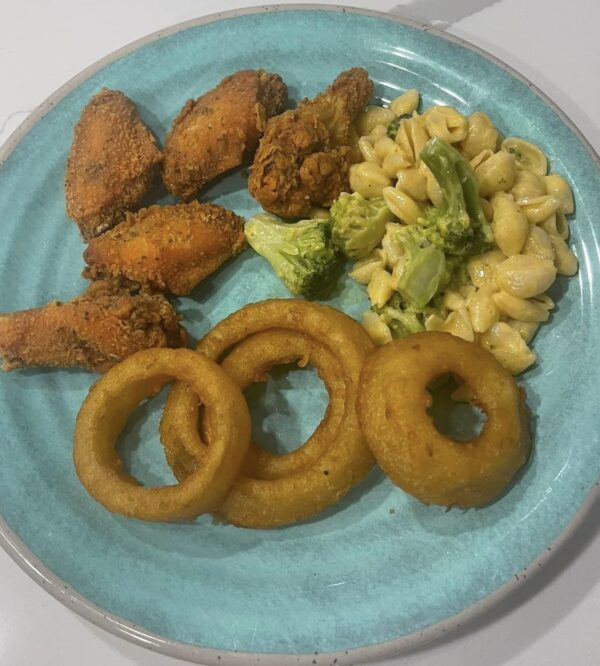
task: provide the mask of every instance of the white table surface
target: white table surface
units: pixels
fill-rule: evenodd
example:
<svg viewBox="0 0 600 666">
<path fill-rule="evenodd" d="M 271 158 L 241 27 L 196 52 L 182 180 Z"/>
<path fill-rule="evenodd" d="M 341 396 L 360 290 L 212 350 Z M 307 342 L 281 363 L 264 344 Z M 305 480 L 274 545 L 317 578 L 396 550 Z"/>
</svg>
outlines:
<svg viewBox="0 0 600 666">
<path fill-rule="evenodd" d="M 598 666 L 600 660 L 600 502 L 596 502 L 580 529 L 538 575 L 484 615 L 445 640 L 384 663 L 406 666 L 441 664 L 448 666 L 564 666 Z M 436 24 L 496 55 L 525 75 L 560 105 L 600 153 L 600 38 L 600 4 L 595 0 L 497 0 L 403 0 L 347 0 L 352 5 L 411 16 Z M 133 40 L 164 27 L 203 14 L 258 4 L 257 0 L 229 0 L 196 2 L 192 0 L 104 0 L 0 1 L 0 143 L 49 94 L 89 64 Z M 104 632 L 71 612 L 30 580 L 4 552 L 0 551 L 0 665 L 5 666 L 175 666 L 185 662 L 158 655 Z"/>
</svg>

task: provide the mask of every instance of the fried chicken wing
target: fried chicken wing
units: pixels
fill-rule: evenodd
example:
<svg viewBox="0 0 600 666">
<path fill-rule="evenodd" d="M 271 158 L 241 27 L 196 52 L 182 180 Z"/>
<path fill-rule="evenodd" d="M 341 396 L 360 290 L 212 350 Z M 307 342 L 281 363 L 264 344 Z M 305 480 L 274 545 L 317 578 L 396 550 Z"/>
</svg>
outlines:
<svg viewBox="0 0 600 666">
<path fill-rule="evenodd" d="M 166 140 L 163 170 L 163 181 L 169 192 L 186 200 L 192 198 L 202 186 L 221 174 L 242 164 L 244 160 L 252 158 L 265 127 L 267 119 L 283 110 L 287 101 L 287 87 L 278 75 L 259 70 L 245 70 L 226 77 L 213 89 L 195 100 L 189 100 L 178 115 Z"/>
<path fill-rule="evenodd" d="M 350 165 L 361 159 L 357 149 L 357 137 L 353 124 L 356 117 L 366 106 L 372 93 L 372 84 L 365 69 L 353 68 L 339 75 L 325 91 L 313 99 L 302 101 L 297 108 L 270 119 L 256 153 L 248 185 L 251 194 L 267 211 L 287 217 L 305 216 L 313 205 L 330 205 L 339 194 L 349 188 L 348 173 Z"/>
<path fill-rule="evenodd" d="M 104 88 L 89 101 L 75 127 L 72 147 L 67 161 L 65 187 L 67 213 L 78 225 L 84 238 L 94 237 L 112 227 L 122 219 L 125 211 L 137 205 L 152 187 L 157 172 L 156 167 L 163 157 L 151 132 L 143 123 L 134 103 L 121 92 Z"/>
<path fill-rule="evenodd" d="M 133 286 L 125 287 L 113 280 L 102 280 L 94 283 L 81 295 L 65 303 L 55 301 L 39 308 L 0 315 L 0 355 L 4 360 L 3 370 L 30 366 L 53 367 L 80 367 L 97 372 L 104 372 L 117 362 L 139 350 L 154 347 L 180 347 L 186 343 L 186 331 L 179 325 L 180 318 L 164 296 Z"/>
<path fill-rule="evenodd" d="M 200 281 L 213 272 L 228 259 L 237 254 L 245 247 L 244 220 L 221 206 L 194 202 L 165 206 L 154 205 L 134 213 L 128 213 L 124 222 L 103 235 L 90 240 L 88 247 L 84 253 L 84 259 L 88 265 L 83 274 L 87 278 L 95 279 L 110 276 L 123 278 L 148 285 L 155 289 L 181 295 L 189 293 Z"/>
</svg>

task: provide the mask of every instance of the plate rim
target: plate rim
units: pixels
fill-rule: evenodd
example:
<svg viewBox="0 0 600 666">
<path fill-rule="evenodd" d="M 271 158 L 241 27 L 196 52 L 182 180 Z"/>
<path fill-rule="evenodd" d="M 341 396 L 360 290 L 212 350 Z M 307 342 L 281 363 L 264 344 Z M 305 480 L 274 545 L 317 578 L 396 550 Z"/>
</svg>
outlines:
<svg viewBox="0 0 600 666">
<path fill-rule="evenodd" d="M 464 39 L 413 19 L 392 13 L 344 5 L 301 3 L 280 5 L 259 5 L 213 13 L 184 21 L 150 33 L 127 44 L 99 59 L 68 80 L 37 106 L 0 146 L 0 168 L 29 131 L 62 99 L 105 66 L 147 44 L 195 27 L 245 15 L 292 11 L 321 11 L 369 16 L 402 24 L 464 47 L 491 62 L 525 85 L 559 116 L 561 120 L 575 135 L 600 169 L 600 157 L 586 137 L 564 111 L 548 95 L 515 69 L 496 56 Z M 159 635 L 116 615 L 105 611 L 68 585 L 39 559 L 12 530 L 0 513 L 0 546 L 28 576 L 61 603 L 100 628 L 140 646 L 171 657 L 209 666 L 246 665 L 252 660 L 268 666 L 313 665 L 316 654 L 266 653 L 220 650 L 181 642 Z M 600 497 L 600 483 L 596 481 L 579 508 L 562 531 L 543 552 L 522 570 L 532 572 L 530 576 L 514 576 L 489 594 L 460 612 L 421 630 L 383 642 L 357 648 L 317 654 L 336 664 L 367 663 L 393 657 L 451 634 L 456 629 L 482 615 L 536 576 L 581 526 Z"/>
</svg>

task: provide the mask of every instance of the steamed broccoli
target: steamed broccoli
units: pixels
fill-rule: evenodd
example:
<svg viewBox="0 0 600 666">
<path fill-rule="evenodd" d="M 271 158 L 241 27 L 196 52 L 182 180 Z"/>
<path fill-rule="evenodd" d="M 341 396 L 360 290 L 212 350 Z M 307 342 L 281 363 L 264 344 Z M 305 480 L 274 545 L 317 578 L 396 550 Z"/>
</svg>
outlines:
<svg viewBox="0 0 600 666">
<path fill-rule="evenodd" d="M 468 270 L 468 259 L 465 257 L 448 255 L 446 258 L 446 265 L 444 274 L 440 281 L 440 291 L 444 291 L 449 290 L 456 291 L 470 282 L 470 278 Z"/>
<path fill-rule="evenodd" d="M 368 200 L 358 193 L 342 193 L 331 207 L 330 213 L 333 220 L 332 235 L 332 240 L 335 246 L 346 256 L 353 259 L 358 259 L 367 255 L 380 243 L 385 231 L 385 225 L 393 218 L 382 197 Z"/>
<path fill-rule="evenodd" d="M 414 308 L 402 302 L 398 307 L 394 307 L 388 303 L 384 307 L 377 311 L 380 318 L 389 328 L 393 338 L 397 339 L 415 333 L 420 332 L 425 330 L 422 314 Z"/>
<path fill-rule="evenodd" d="M 383 308 L 371 308 L 389 328 L 393 338 L 397 339 L 415 333 L 420 332 L 425 330 L 424 322 L 427 317 L 432 314 L 440 314 L 436 308 L 429 306 L 421 308 L 417 308 L 407 303 L 400 294 L 395 294 Z"/>
<path fill-rule="evenodd" d="M 424 230 L 431 243 L 443 250 L 445 254 L 468 256 L 484 253 L 493 243 L 493 234 L 481 208 L 477 181 L 469 162 L 445 141 L 438 138 L 431 138 L 420 153 L 420 158 L 429 168 L 438 182 L 443 198 L 443 205 L 439 207 L 432 207 L 427 210 L 424 218 L 419 219 L 418 223 Z"/>
<path fill-rule="evenodd" d="M 245 227 L 245 235 L 250 246 L 270 263 L 276 274 L 293 294 L 313 297 L 324 291 L 334 281 L 340 262 L 339 257 L 331 242 L 331 219 L 310 219 L 292 223 L 286 223 L 276 216 L 261 212 L 249 219 Z"/>
<path fill-rule="evenodd" d="M 444 254 L 439 248 L 431 244 L 422 229 L 416 225 L 388 225 L 386 233 L 386 245 L 393 248 L 394 254 L 399 255 L 394 265 L 393 276 L 396 281 L 395 288 L 403 298 L 405 302 L 416 308 L 421 309 L 429 302 L 438 291 L 440 284 L 446 273 L 446 262 Z"/>
<path fill-rule="evenodd" d="M 402 120 L 411 118 L 412 116 L 409 114 L 402 114 L 391 121 L 387 127 L 387 136 L 395 140 L 396 136 L 401 124 Z"/>
</svg>

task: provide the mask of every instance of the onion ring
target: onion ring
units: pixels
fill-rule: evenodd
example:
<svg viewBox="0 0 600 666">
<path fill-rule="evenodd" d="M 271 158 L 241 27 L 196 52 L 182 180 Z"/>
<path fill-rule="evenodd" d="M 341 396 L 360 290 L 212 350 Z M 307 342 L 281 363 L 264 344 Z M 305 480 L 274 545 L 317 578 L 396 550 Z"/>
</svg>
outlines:
<svg viewBox="0 0 600 666">
<path fill-rule="evenodd" d="M 301 446 L 290 453 L 280 454 L 272 453 L 251 442 L 242 470 L 244 474 L 260 479 L 275 479 L 293 473 L 314 462 L 325 453 L 331 444 L 331 439 L 336 435 L 344 416 L 345 402 L 345 381 L 342 367 L 334 355 L 323 345 L 300 333 L 283 329 L 269 329 L 249 336 L 236 345 L 223 361 L 222 367 L 242 390 L 256 382 L 265 381 L 268 373 L 274 365 L 297 362 L 300 368 L 310 364 L 316 368 L 329 393 L 329 403 L 326 414 L 309 439 Z M 182 440 L 164 433 L 163 441 L 170 444 L 164 446 L 166 458 L 176 477 L 181 480 L 191 473 L 201 461 L 205 447 L 199 448 L 195 440 Z M 169 418 L 164 418 L 160 429 L 169 427 Z"/>
<path fill-rule="evenodd" d="M 309 364 L 315 367 L 328 392 L 329 402 L 325 415 L 313 433 L 305 443 L 294 451 L 283 454 L 275 454 L 251 443 L 243 468 L 244 474 L 263 479 L 276 479 L 294 473 L 318 460 L 331 445 L 332 438 L 336 436 L 344 417 L 345 397 L 345 380 L 342 366 L 331 351 L 311 338 L 300 333 L 283 329 L 269 329 L 247 337 L 235 346 L 222 362 L 222 367 L 242 390 L 258 381 L 265 381 L 268 373 L 274 365 L 296 362 L 301 369 Z"/>
<path fill-rule="evenodd" d="M 318 456 L 319 448 L 311 444 L 281 458 L 304 461 L 298 464 L 285 461 L 277 472 L 273 471 L 278 463 L 272 460 L 273 468 L 267 479 L 258 477 L 265 474 L 265 466 L 258 473 L 240 475 L 216 514 L 228 522 L 242 527 L 267 528 L 294 522 L 308 517 L 337 501 L 369 471 L 374 461 L 358 423 L 356 412 L 356 401 L 360 371 L 365 359 L 375 347 L 359 323 L 331 308 L 302 300 L 280 299 L 248 305 L 221 322 L 200 341 L 196 350 L 219 362 L 228 351 L 234 354 L 230 369 L 236 357 L 234 347 L 250 335 L 271 329 L 284 329 L 303 333 L 311 344 L 317 343 L 336 359 L 343 376 L 343 415 L 324 452 Z M 173 452 L 192 441 L 189 431 L 197 428 L 197 399 L 179 382 L 170 390 L 161 425 L 161 438 L 169 460 Z M 210 418 L 205 418 L 206 439 L 210 448 L 212 424 Z M 188 448 L 186 453 L 192 456 L 201 449 L 196 445 L 192 451 Z M 263 365 L 273 365 L 270 359 L 260 360 Z M 309 442 L 319 434 L 320 425 Z M 247 359 L 247 352 L 239 354 Z"/>
<path fill-rule="evenodd" d="M 74 461 L 77 474 L 90 495 L 112 512 L 144 520 L 167 521 L 190 519 L 219 506 L 239 472 L 248 448 L 250 435 L 250 418 L 246 402 L 240 390 L 222 368 L 202 355 L 187 349 L 151 349 L 138 352 L 113 367 L 93 385 L 78 414 L 74 438 Z M 194 393 L 194 399 L 203 403 L 212 425 L 210 447 L 202 457 L 202 465 L 177 486 L 145 487 L 123 470 L 123 464 L 115 449 L 116 441 L 131 411 L 146 397 L 154 395 L 173 377 L 186 383 Z M 196 431 L 195 436 L 198 446 L 203 446 Z"/>
<path fill-rule="evenodd" d="M 359 420 L 371 448 L 380 466 L 395 484 L 424 503 L 448 506 L 473 507 L 489 503 L 500 495 L 517 472 L 527 461 L 531 445 L 524 394 L 516 384 L 511 374 L 500 365 L 490 353 L 474 344 L 446 333 L 422 332 L 394 341 L 380 348 L 367 360 L 361 375 L 358 408 Z M 427 387 L 436 378 L 445 373 L 452 373 L 469 384 L 473 392 L 473 402 L 488 416 L 480 435 L 468 442 L 460 442 L 440 434 L 426 411 L 433 401 Z"/>
</svg>

